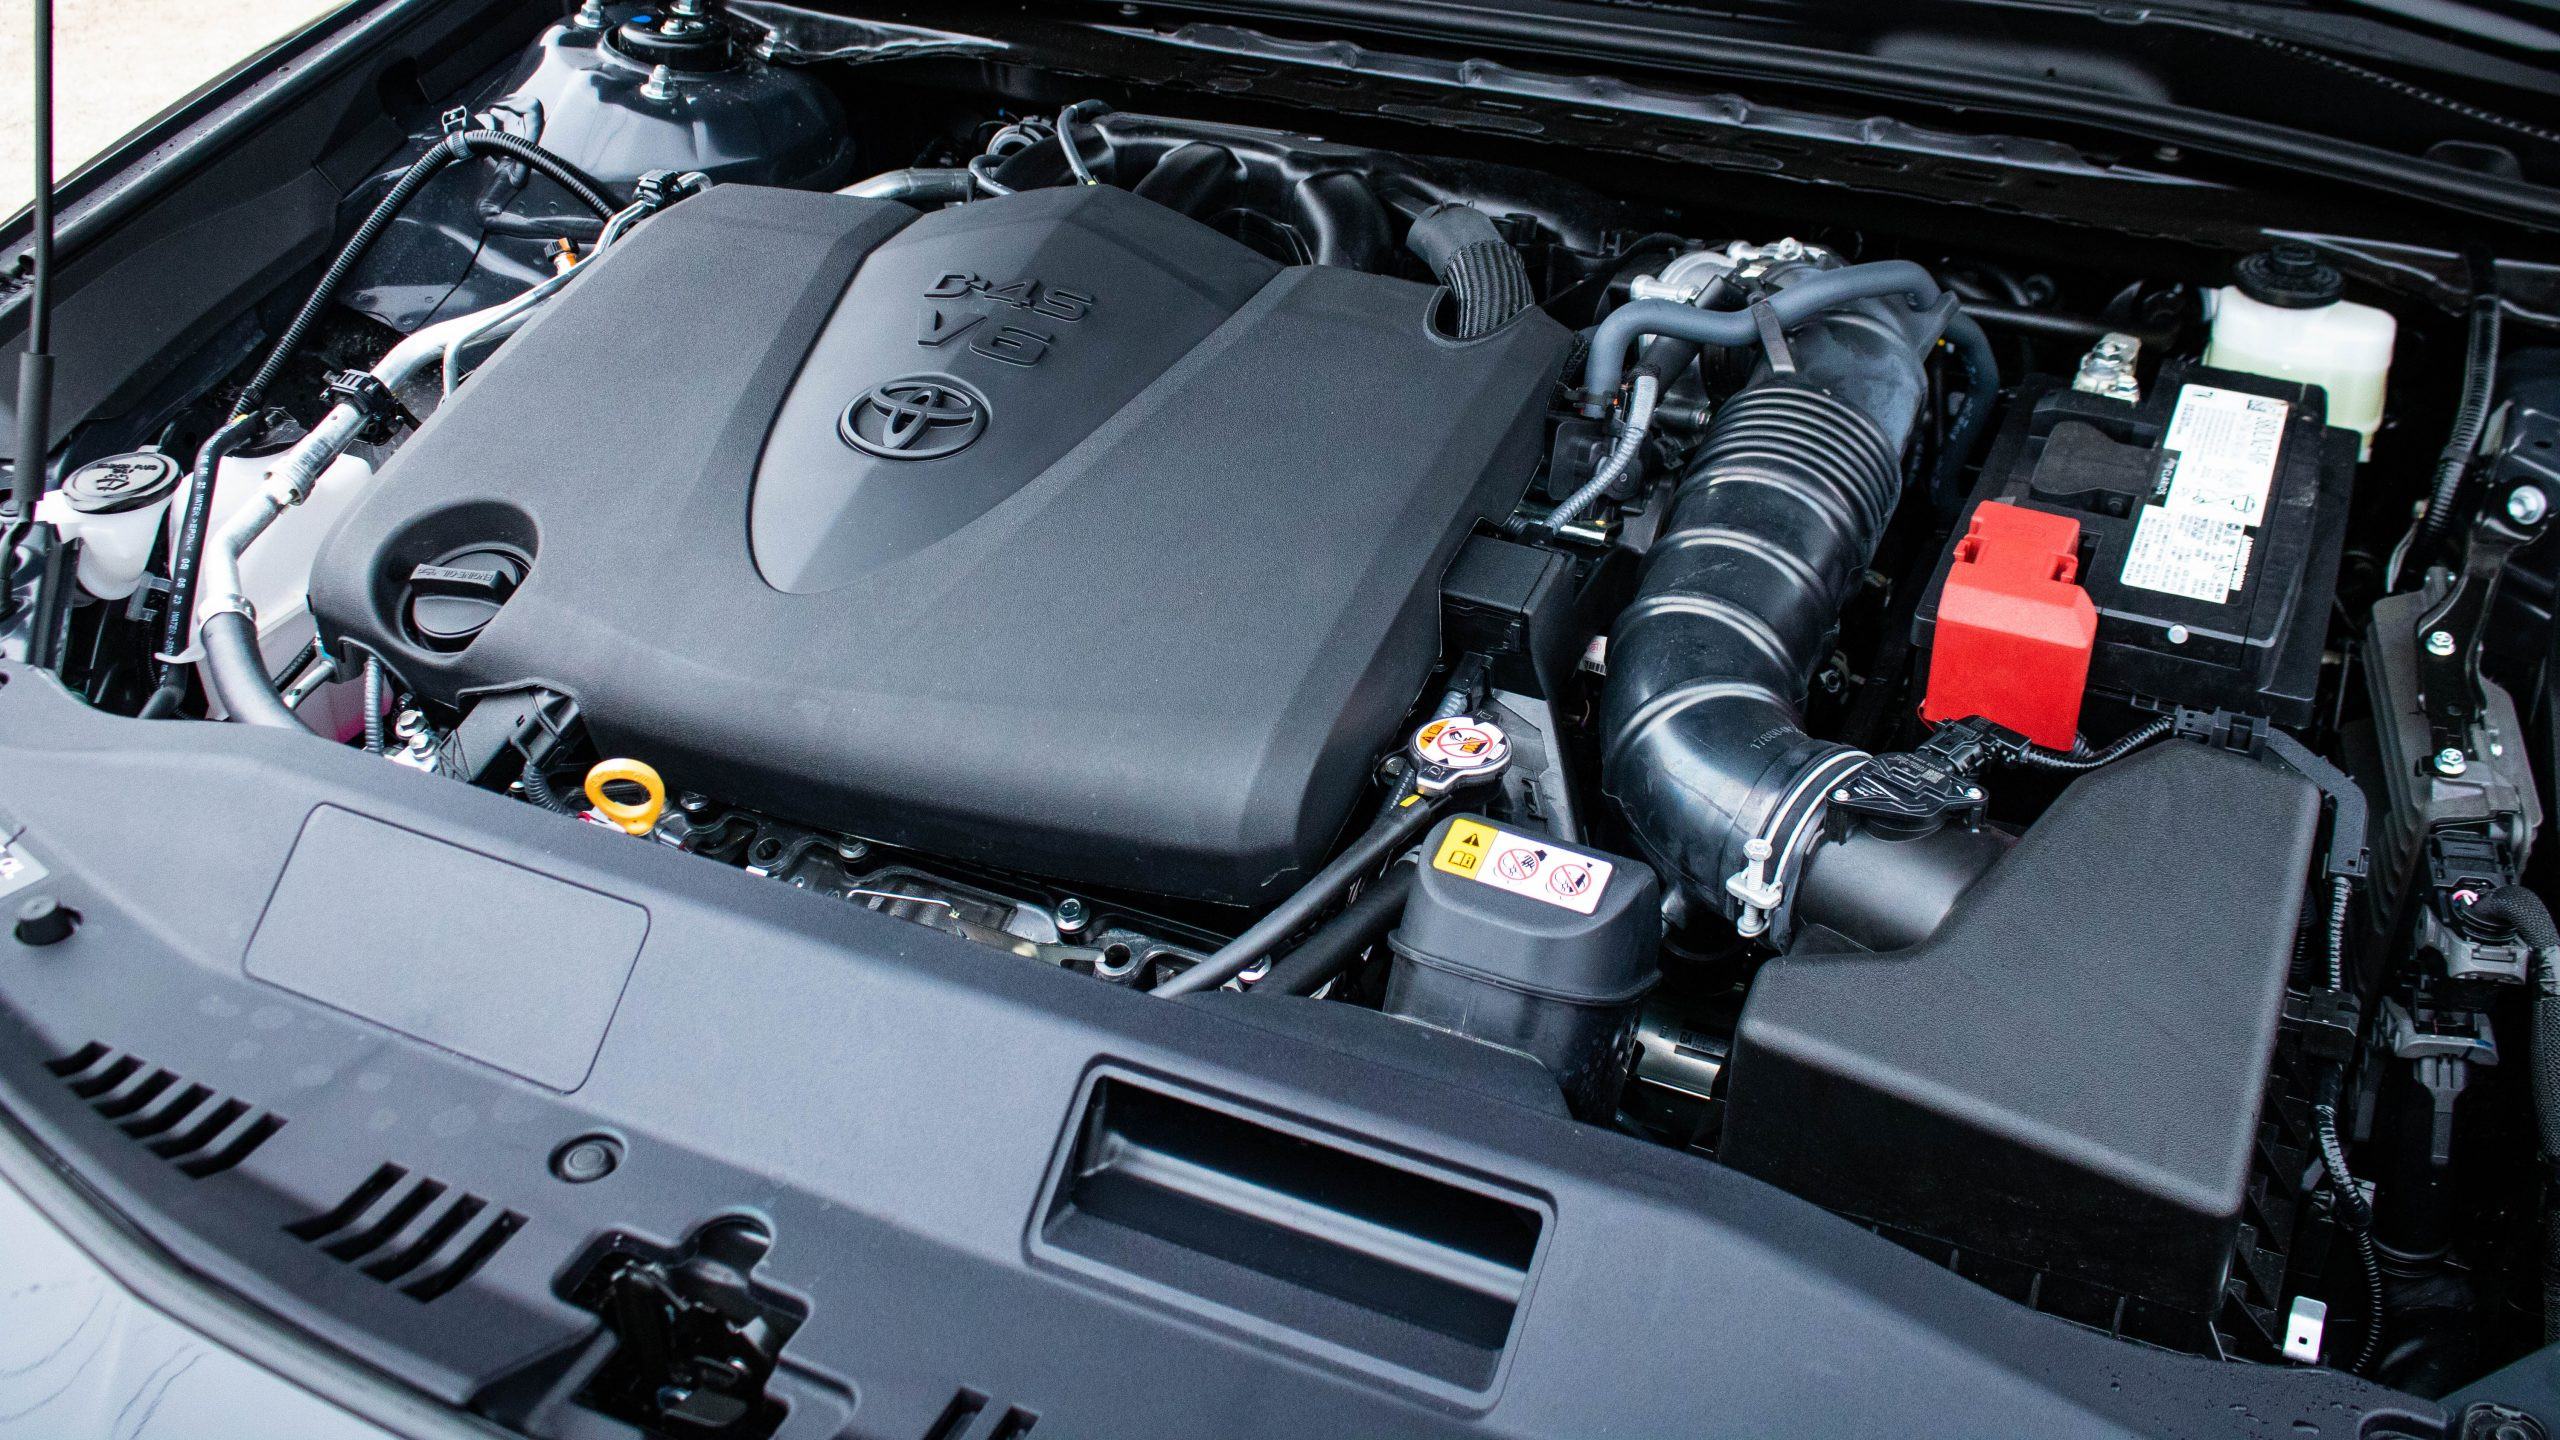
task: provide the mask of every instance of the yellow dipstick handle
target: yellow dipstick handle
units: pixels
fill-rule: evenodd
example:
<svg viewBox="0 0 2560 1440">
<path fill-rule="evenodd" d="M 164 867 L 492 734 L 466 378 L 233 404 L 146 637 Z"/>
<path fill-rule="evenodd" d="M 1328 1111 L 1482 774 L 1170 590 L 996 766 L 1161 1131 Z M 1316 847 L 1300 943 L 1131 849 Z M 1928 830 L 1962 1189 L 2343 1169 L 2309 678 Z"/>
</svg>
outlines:
<svg viewBox="0 0 2560 1440">
<path fill-rule="evenodd" d="M 645 836 L 651 833 L 665 807 L 666 785 L 657 771 L 645 762 L 628 758 L 609 758 L 594 764 L 585 777 L 584 790 L 596 814 L 633 836 Z M 608 797 L 605 787 L 609 781 L 627 781 L 641 786 L 646 796 L 641 802 L 621 802 Z"/>
</svg>

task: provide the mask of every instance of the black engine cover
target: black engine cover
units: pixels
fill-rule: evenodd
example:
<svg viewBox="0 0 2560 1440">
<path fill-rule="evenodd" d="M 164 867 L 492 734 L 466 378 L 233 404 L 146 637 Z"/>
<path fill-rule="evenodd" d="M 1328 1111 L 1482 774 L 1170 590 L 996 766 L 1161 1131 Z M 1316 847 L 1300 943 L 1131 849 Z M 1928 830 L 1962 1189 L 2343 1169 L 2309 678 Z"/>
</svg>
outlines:
<svg viewBox="0 0 2560 1440">
<path fill-rule="evenodd" d="M 1475 519 L 1507 512 L 1529 480 L 1567 332 L 1537 312 L 1466 345 L 1431 331 L 1432 288 L 1332 267 L 1282 268 L 1197 222 L 1105 186 L 1036 191 L 920 216 L 898 204 L 732 185 L 681 203 L 603 256 L 418 431 L 326 545 L 313 574 L 312 605 L 332 643 L 378 653 L 408 688 L 443 705 L 530 682 L 576 696 L 600 745 L 653 762 L 672 782 L 827 828 L 1061 879 L 1240 903 L 1264 900 L 1319 863 L 1434 660 L 1438 576 Z M 416 567 L 498 550 L 524 559 L 521 580 L 466 645 L 427 643 L 408 610 Z"/>
</svg>

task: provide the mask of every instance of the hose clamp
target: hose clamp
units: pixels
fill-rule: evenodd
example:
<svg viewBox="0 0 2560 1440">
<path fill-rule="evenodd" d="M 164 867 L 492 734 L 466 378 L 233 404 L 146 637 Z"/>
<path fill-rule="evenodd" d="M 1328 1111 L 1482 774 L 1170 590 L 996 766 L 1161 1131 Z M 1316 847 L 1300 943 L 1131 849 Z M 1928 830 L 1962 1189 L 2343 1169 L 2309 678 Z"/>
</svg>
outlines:
<svg viewBox="0 0 2560 1440">
<path fill-rule="evenodd" d="M 1726 879 L 1725 889 L 1738 905 L 1735 921 L 1737 932 L 1747 938 L 1768 937 L 1773 944 L 1783 944 L 1786 938 L 1787 886 L 1801 866 L 1802 852 L 1818 831 L 1831 789 L 1870 764 L 1872 757 L 1861 750 L 1838 750 L 1801 772 L 1778 804 L 1768 810 L 1758 831 L 1744 842 L 1745 865 Z"/>
</svg>

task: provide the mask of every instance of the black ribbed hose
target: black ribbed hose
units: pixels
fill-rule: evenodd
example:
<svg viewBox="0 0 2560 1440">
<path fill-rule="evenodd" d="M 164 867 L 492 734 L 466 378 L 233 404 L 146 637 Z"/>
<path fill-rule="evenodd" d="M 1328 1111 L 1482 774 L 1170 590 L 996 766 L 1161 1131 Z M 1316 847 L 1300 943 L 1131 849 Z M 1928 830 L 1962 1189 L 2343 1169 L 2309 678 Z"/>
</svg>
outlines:
<svg viewBox="0 0 2560 1440">
<path fill-rule="evenodd" d="M 1799 706 L 1846 603 L 1859 586 L 1904 488 L 1903 455 L 1926 395 L 1925 363 L 1952 305 L 1914 308 L 1899 290 L 1879 296 L 1856 295 L 1790 329 L 1784 375 L 1765 360 L 1755 379 L 1722 408 L 1676 493 L 1663 531 L 1646 556 L 1634 599 L 1614 624 L 1602 706 L 1603 783 L 1650 859 L 1679 878 L 1685 899 L 1737 919 L 1750 934 L 1783 917 L 1744 903 L 1730 881 L 1764 862 L 1783 884 L 1800 862 L 1831 788 L 1866 762 L 1862 752 L 1805 733 Z"/>
<path fill-rule="evenodd" d="M 254 411 L 360 262 L 401 211 L 432 178 L 460 160 L 476 155 L 515 159 L 557 183 L 600 218 L 610 218 L 616 208 L 594 182 L 564 160 L 519 137 L 495 131 L 477 130 L 449 134 L 418 158 L 382 198 L 342 248 L 235 403 L 236 415 Z"/>
<path fill-rule="evenodd" d="M 1455 300 L 1456 316 L 1451 332 L 1455 339 L 1470 340 L 1486 336 L 1532 305 L 1535 299 L 1524 261 L 1484 214 L 1463 204 L 1437 204 L 1415 219 L 1408 234 L 1407 247 L 1424 260 Z"/>
<path fill-rule="evenodd" d="M 2454 424 L 2437 464 L 2434 482 L 2412 556 L 2416 573 L 2423 575 L 2427 561 L 2437 553 L 2450 528 L 2453 507 L 2483 434 L 2494 393 L 2502 317 L 2500 303 L 2489 279 L 2474 279 L 2479 292 L 2471 303 L 2462 390 Z"/>
</svg>

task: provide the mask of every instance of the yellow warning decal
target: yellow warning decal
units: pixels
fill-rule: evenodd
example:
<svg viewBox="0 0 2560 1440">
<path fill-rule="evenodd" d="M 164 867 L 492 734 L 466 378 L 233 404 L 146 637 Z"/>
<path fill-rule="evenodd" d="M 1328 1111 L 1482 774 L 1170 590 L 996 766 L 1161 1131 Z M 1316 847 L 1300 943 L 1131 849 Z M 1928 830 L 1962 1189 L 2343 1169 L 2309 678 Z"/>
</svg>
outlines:
<svg viewBox="0 0 2560 1440">
<path fill-rule="evenodd" d="M 1436 868 L 1528 899 L 1593 916 L 1615 870 L 1612 862 L 1563 847 L 1548 838 L 1506 831 L 1479 820 L 1455 818 L 1432 860 Z"/>
<path fill-rule="evenodd" d="M 1453 821 L 1433 861 L 1435 867 L 1443 871 L 1471 878 L 1477 877 L 1491 847 L 1499 833 L 1494 827 L 1477 821 L 1462 818 Z"/>
</svg>

